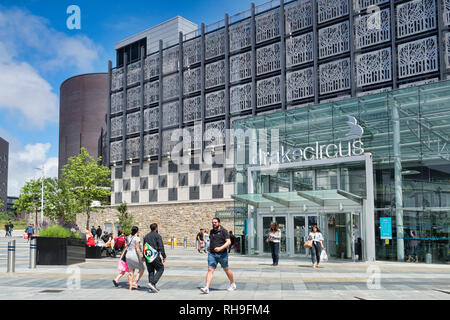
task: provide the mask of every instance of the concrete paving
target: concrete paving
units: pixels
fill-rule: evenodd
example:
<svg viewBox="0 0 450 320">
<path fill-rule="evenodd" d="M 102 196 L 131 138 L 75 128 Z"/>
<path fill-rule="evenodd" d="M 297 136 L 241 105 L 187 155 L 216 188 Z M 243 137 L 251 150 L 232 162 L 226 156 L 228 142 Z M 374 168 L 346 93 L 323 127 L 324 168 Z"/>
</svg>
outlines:
<svg viewBox="0 0 450 320">
<path fill-rule="evenodd" d="M 118 258 L 87 259 L 85 263 L 68 266 L 38 266 L 34 269 L 28 269 L 29 247 L 27 241 L 18 236 L 11 239 L 16 239 L 16 262 L 15 273 L 7 273 L 7 243 L 11 238 L 0 238 L 0 300 L 18 299 L 69 300 L 87 299 L 92 300 L 118 299 L 135 300 L 299 300 L 331 299 L 336 300 L 403 300 L 408 299 L 431 300 L 450 300 L 450 265 L 383 262 L 368 263 L 362 262 L 332 261 L 321 264 L 320 269 L 312 269 L 309 259 L 291 258 L 281 258 L 278 267 L 271 266 L 271 257 L 245 256 L 232 253 L 229 258 L 229 265 L 234 274 L 237 290 L 232 292 L 226 290 L 229 284 L 226 275 L 219 266 L 216 271 L 209 295 L 202 294 L 199 289 L 204 286 L 207 267 L 207 254 L 200 254 L 193 248 L 166 248 L 167 258 L 164 275 L 157 286 L 161 291 L 157 293 L 149 293 L 147 287 L 147 270 L 139 283 L 142 288 L 132 291 L 128 290 L 125 276 L 121 279 L 119 289 L 113 286 L 112 280 L 117 273 Z"/>
</svg>

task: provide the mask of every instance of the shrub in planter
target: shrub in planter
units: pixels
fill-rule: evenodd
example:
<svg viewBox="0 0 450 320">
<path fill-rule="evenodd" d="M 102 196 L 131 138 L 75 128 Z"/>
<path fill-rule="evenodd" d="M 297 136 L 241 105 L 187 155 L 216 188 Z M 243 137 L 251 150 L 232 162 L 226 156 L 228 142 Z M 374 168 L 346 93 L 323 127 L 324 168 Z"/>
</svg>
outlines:
<svg viewBox="0 0 450 320">
<path fill-rule="evenodd" d="M 53 225 L 41 230 L 37 239 L 37 265 L 66 265 L 83 262 L 85 261 L 85 241 L 81 239 L 80 235 L 58 225 Z"/>
</svg>

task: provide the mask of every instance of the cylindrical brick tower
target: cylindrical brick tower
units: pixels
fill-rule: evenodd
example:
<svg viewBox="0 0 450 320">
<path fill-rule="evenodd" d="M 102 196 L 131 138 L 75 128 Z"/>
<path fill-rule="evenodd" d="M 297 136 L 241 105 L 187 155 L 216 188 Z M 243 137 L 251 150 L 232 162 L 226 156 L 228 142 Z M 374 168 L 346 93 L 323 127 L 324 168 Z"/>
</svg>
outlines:
<svg viewBox="0 0 450 320">
<path fill-rule="evenodd" d="M 108 80 L 108 73 L 93 73 L 75 76 L 66 80 L 61 84 L 60 91 L 60 111 L 59 134 L 59 174 L 69 158 L 70 157 L 79 154 L 81 147 L 85 147 L 91 155 L 95 158 L 102 155 L 102 134 L 104 134 L 106 127 L 105 119 L 107 110 Z"/>
</svg>

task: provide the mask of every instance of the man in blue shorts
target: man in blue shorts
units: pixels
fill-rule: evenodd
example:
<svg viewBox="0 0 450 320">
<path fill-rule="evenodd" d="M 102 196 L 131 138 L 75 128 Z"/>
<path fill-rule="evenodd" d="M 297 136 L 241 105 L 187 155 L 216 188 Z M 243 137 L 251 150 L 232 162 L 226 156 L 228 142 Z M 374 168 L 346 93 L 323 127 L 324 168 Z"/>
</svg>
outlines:
<svg viewBox="0 0 450 320">
<path fill-rule="evenodd" d="M 224 270 L 230 282 L 230 287 L 226 290 L 231 291 L 236 290 L 236 287 L 233 274 L 228 266 L 228 255 L 227 248 L 231 245 L 230 236 L 227 230 L 223 228 L 220 224 L 220 219 L 215 217 L 212 221 L 212 225 L 213 229 L 211 229 L 210 234 L 210 243 L 208 251 L 208 272 L 206 276 L 206 286 L 200 289 L 202 293 L 209 294 L 209 288 L 213 278 L 213 274 L 218 263 L 219 263 Z"/>
</svg>

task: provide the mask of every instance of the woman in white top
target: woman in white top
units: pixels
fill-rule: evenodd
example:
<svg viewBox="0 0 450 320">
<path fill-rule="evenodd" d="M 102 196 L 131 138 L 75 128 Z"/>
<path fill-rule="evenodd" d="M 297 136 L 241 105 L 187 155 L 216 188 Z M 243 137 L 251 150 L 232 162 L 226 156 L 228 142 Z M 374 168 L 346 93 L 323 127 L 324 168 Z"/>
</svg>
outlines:
<svg viewBox="0 0 450 320">
<path fill-rule="evenodd" d="M 278 226 L 275 222 L 272 222 L 269 231 L 267 235 L 267 239 L 271 249 L 272 256 L 273 262 L 272 266 L 276 266 L 278 265 L 279 255 L 279 249 L 281 237 L 281 232 Z"/>
<path fill-rule="evenodd" d="M 311 255 L 313 266 L 313 268 L 319 267 L 321 249 L 325 250 L 323 243 L 324 238 L 317 225 L 313 225 L 312 232 L 309 233 L 308 240 L 312 240 Z"/>
<path fill-rule="evenodd" d="M 144 273 L 143 254 L 141 250 L 141 242 L 139 236 L 139 230 L 137 226 L 133 226 L 132 229 L 131 236 L 129 236 L 129 241 L 127 249 L 126 257 L 126 261 L 130 272 L 131 279 L 133 279 L 136 268 L 138 272 L 133 282 L 130 283 L 130 290 L 136 289 L 139 287 L 138 282 Z"/>
</svg>

